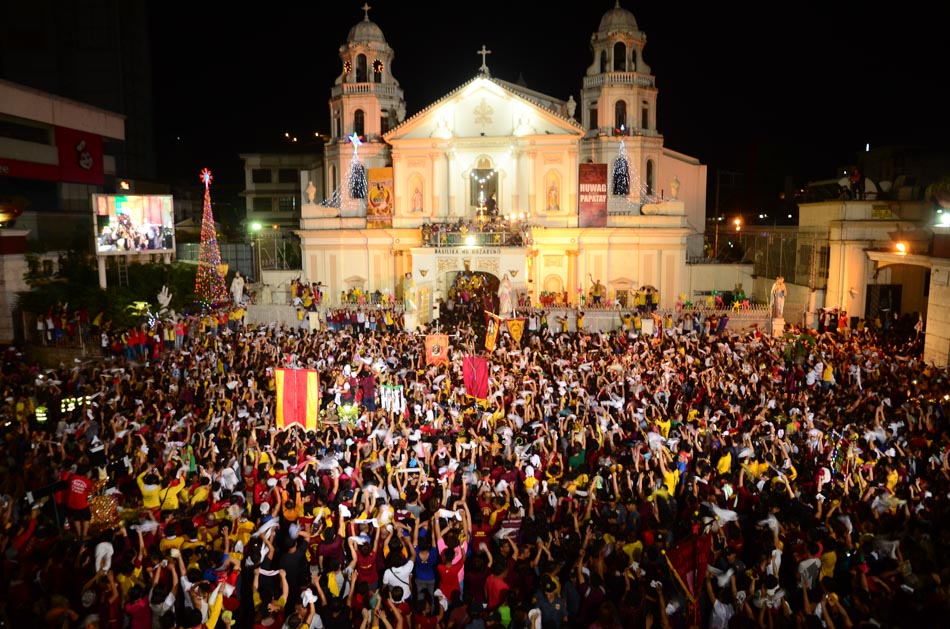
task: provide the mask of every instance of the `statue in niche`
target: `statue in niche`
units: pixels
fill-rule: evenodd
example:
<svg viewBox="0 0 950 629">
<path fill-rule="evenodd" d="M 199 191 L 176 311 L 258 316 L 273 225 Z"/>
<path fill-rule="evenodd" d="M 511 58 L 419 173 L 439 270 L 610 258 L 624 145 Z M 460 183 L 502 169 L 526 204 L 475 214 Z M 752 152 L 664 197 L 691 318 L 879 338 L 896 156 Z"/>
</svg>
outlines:
<svg viewBox="0 0 950 629">
<path fill-rule="evenodd" d="M 556 181 L 552 181 L 547 192 L 547 205 L 546 209 L 549 211 L 555 211 L 559 210 L 559 191 Z"/>
<path fill-rule="evenodd" d="M 416 187 L 412 195 L 411 200 L 411 211 L 413 212 L 420 213 L 424 211 L 423 206 L 423 195 L 419 187 Z"/>
</svg>

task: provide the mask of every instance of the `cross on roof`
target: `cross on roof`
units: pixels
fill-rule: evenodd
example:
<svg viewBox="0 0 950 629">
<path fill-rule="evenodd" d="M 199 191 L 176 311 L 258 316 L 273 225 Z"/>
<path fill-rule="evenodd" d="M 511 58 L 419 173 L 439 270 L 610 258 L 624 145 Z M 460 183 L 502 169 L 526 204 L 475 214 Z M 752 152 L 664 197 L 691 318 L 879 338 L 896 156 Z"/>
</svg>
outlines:
<svg viewBox="0 0 950 629">
<path fill-rule="evenodd" d="M 475 53 L 482 55 L 482 64 L 480 68 L 480 72 L 484 74 L 489 74 L 489 69 L 486 63 L 486 59 L 487 55 L 492 53 L 492 51 L 486 49 L 484 43 L 480 50 Z"/>
<path fill-rule="evenodd" d="M 368 13 L 371 8 L 368 4 L 364 2 L 364 5 L 360 8 L 365 11 L 364 12 L 364 21 L 369 21 L 368 14 Z"/>
</svg>

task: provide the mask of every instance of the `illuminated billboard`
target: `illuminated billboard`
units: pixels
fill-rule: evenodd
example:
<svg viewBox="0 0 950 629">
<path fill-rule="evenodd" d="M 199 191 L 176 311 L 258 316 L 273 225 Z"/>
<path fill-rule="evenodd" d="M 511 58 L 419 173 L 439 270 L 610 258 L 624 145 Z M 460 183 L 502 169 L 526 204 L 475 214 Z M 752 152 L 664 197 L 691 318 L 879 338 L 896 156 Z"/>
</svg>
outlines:
<svg viewBox="0 0 950 629">
<path fill-rule="evenodd" d="M 173 199 L 172 195 L 122 195 L 94 194 L 92 200 L 93 205 L 97 255 L 128 255 L 140 253 L 173 253 L 175 249 Z"/>
</svg>

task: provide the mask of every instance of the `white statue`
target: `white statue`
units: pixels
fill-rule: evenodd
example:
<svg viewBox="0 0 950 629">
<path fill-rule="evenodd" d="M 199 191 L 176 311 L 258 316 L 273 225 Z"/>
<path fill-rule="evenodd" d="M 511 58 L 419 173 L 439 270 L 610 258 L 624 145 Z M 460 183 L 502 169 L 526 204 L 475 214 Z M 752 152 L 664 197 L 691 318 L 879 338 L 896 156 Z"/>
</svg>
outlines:
<svg viewBox="0 0 950 629">
<path fill-rule="evenodd" d="M 567 109 L 568 117 L 573 119 L 575 114 L 577 104 L 575 100 L 573 99 L 573 95 L 570 95 L 566 105 Z"/>
<path fill-rule="evenodd" d="M 306 189 L 307 198 L 310 204 L 313 204 L 316 192 L 316 189 L 314 185 L 312 180 L 310 180 Z"/>
<path fill-rule="evenodd" d="M 770 299 L 769 303 L 771 312 L 773 318 L 783 318 L 784 305 L 787 289 L 782 276 L 778 276 L 772 286 L 770 293 Z"/>
<path fill-rule="evenodd" d="M 245 280 L 239 271 L 237 271 L 231 283 L 230 290 L 235 305 L 239 305 L 243 304 Z"/>
<path fill-rule="evenodd" d="M 413 313 L 417 311 L 416 298 L 416 287 L 411 273 L 406 273 L 403 282 L 403 299 L 404 311 L 408 313 Z"/>
<path fill-rule="evenodd" d="M 498 293 L 499 299 L 499 316 L 504 317 L 509 317 L 513 315 L 513 307 L 511 295 L 511 284 L 508 275 L 505 274 L 500 284 Z"/>
<path fill-rule="evenodd" d="M 678 194 L 680 186 L 680 182 L 677 176 L 675 174 L 670 184 L 671 186 L 671 195 L 674 200 L 678 198 Z"/>
</svg>

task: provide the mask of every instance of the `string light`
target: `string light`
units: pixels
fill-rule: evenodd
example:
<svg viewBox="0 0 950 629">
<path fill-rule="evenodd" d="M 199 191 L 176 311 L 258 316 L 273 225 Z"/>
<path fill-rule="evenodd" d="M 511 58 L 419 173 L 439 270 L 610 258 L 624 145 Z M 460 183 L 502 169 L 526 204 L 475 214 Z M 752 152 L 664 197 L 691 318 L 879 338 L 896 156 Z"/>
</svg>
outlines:
<svg viewBox="0 0 950 629">
<path fill-rule="evenodd" d="M 629 193 L 630 184 L 629 165 L 625 145 L 621 140 L 617 158 L 614 162 L 612 176 L 612 192 L 614 196 L 619 196 L 626 197 Z"/>
</svg>

